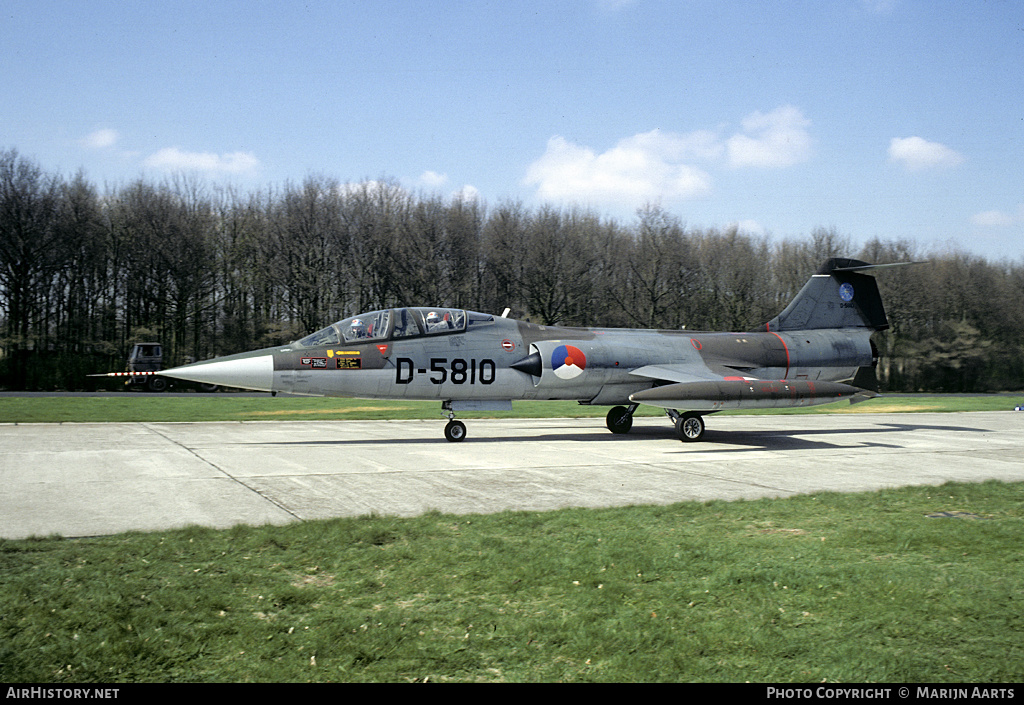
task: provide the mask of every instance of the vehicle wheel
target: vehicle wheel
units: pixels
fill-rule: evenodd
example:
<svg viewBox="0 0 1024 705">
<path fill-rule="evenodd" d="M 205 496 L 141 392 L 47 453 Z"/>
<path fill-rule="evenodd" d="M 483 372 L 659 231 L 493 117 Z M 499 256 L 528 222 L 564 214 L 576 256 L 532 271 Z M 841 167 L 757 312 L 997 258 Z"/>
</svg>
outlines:
<svg viewBox="0 0 1024 705">
<path fill-rule="evenodd" d="M 613 433 L 620 434 L 624 434 L 629 432 L 631 428 L 633 419 L 627 408 L 623 406 L 614 406 L 608 413 L 606 417 L 606 427 Z"/>
<path fill-rule="evenodd" d="M 703 438 L 705 431 L 705 423 L 701 415 L 697 414 L 685 414 L 676 421 L 676 427 L 677 433 L 680 439 L 685 442 L 696 442 Z"/>
<path fill-rule="evenodd" d="M 446 426 L 444 432 L 446 439 L 450 442 L 461 442 L 466 436 L 466 427 L 461 421 L 455 420 L 450 420 Z"/>
<path fill-rule="evenodd" d="M 168 382 L 165 378 L 154 376 L 149 379 L 147 384 L 149 391 L 158 393 L 166 391 L 168 387 Z"/>
<path fill-rule="evenodd" d="M 213 393 L 218 391 L 220 385 L 205 383 L 200 383 L 198 386 L 199 391 L 206 393 Z"/>
</svg>

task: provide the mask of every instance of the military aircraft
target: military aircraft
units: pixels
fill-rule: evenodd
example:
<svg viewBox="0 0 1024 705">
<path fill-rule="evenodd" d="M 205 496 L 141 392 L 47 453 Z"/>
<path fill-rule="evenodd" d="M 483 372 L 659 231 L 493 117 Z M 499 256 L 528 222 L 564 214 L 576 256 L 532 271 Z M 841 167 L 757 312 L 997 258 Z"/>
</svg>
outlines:
<svg viewBox="0 0 1024 705">
<path fill-rule="evenodd" d="M 546 326 L 457 308 L 402 307 L 366 312 L 342 320 L 290 344 L 218 358 L 163 371 L 164 376 L 200 383 L 291 394 L 379 399 L 440 400 L 449 420 L 443 433 L 449 442 L 466 438 L 466 426 L 454 416 L 467 410 L 510 410 L 512 400 L 575 400 L 584 405 L 612 405 L 605 422 L 611 433 L 627 433 L 640 403 L 664 408 L 682 441 L 699 441 L 706 431 L 703 416 L 727 409 L 802 407 L 848 399 L 853 403 L 878 396 L 874 369 L 878 354 L 870 336 L 889 327 L 875 279 L 865 272 L 906 263 L 875 265 L 852 259 L 829 259 L 778 316 L 749 332 L 703 332 Z"/>
</svg>

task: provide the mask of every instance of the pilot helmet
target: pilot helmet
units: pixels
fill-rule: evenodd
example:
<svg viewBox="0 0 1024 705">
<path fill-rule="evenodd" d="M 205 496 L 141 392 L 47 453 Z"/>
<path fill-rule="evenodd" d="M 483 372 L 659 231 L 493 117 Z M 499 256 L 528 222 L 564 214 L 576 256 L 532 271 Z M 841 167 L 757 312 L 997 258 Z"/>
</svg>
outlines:
<svg viewBox="0 0 1024 705">
<path fill-rule="evenodd" d="M 426 319 L 427 323 L 432 324 L 439 323 L 440 319 L 437 313 L 431 310 L 427 315 Z"/>
</svg>

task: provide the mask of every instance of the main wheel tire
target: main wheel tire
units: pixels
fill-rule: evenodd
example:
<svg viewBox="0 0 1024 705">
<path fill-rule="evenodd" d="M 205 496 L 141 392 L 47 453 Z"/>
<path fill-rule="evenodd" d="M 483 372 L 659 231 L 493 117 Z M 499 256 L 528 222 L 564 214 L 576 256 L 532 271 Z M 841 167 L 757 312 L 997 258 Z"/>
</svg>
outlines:
<svg viewBox="0 0 1024 705">
<path fill-rule="evenodd" d="M 676 426 L 677 434 L 682 441 L 687 442 L 693 442 L 700 441 L 703 437 L 706 429 L 704 421 L 701 415 L 697 414 L 685 414 L 676 421 Z"/>
<path fill-rule="evenodd" d="M 627 408 L 623 406 L 614 406 L 608 413 L 606 417 L 606 426 L 612 433 L 619 434 L 624 434 L 629 432 L 631 428 L 633 419 Z"/>
<path fill-rule="evenodd" d="M 450 420 L 446 426 L 444 432 L 446 439 L 450 442 L 461 442 L 466 436 L 466 427 L 461 421 L 455 420 Z"/>
</svg>

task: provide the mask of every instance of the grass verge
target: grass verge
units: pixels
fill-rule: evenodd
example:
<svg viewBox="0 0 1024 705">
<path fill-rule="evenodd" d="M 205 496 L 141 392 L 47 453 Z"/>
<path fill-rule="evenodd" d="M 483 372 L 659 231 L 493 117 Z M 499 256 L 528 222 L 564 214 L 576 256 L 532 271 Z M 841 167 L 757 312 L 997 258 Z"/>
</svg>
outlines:
<svg viewBox="0 0 1024 705">
<path fill-rule="evenodd" d="M 1018 547 L 1024 526 L 1024 485 L 992 482 L 850 494 L 823 494 L 782 499 L 476 516 L 367 517 L 218 531 L 199 528 L 76 540 L 52 538 L 0 542 L 0 680 L 11 682 L 236 681 L 524 681 L 991 682 L 1019 680 L 1024 668 L 1024 559 Z"/>
<path fill-rule="evenodd" d="M 437 419 L 443 415 L 438 401 L 366 400 L 341 398 L 246 396 L 227 393 L 216 395 L 174 394 L 155 395 L 126 393 L 122 395 L 78 397 L 5 397 L 0 400 L 0 423 L 77 422 L 185 422 L 287 420 L 316 420 Z M 730 412 L 723 413 L 874 413 L 980 411 L 1010 410 L 1024 402 L 1024 394 L 1018 396 L 1000 395 L 971 396 L 941 395 L 888 396 L 853 405 L 844 402 L 800 409 Z M 511 412 L 460 412 L 459 418 L 502 418 L 605 417 L 609 407 L 580 405 L 574 402 L 546 401 L 541 402 L 515 401 Z M 662 416 L 662 410 L 642 405 L 637 411 L 637 416 Z"/>
</svg>

